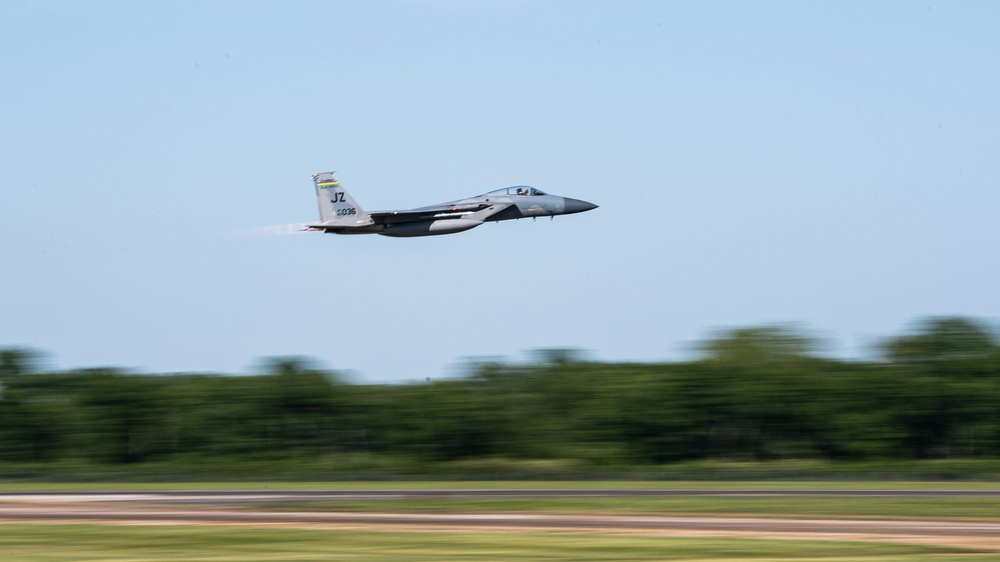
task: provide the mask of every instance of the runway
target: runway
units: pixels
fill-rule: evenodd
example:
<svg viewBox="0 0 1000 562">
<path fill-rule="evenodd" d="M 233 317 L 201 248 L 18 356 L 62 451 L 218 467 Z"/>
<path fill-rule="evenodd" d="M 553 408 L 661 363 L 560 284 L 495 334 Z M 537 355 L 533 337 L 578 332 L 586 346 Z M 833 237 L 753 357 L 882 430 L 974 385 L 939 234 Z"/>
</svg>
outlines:
<svg viewBox="0 0 1000 562">
<path fill-rule="evenodd" d="M 467 514 L 309 511 L 299 504 L 291 511 L 267 509 L 267 505 L 312 502 L 357 501 L 375 499 L 465 499 L 611 497 L 890 497 L 942 497 L 983 496 L 1000 498 L 1000 491 L 857 490 L 853 491 L 803 490 L 481 490 L 374 490 L 246 491 L 59 492 L 55 493 L 23 492 L 0 493 L 0 522 L 16 522 L 203 525 L 272 525 L 335 529 L 361 529 L 379 531 L 466 532 L 569 532 L 630 534 L 898 542 L 974 547 L 1000 551 L 1000 521 L 949 521 L 764 517 L 513 513 L 479 513 Z"/>
</svg>

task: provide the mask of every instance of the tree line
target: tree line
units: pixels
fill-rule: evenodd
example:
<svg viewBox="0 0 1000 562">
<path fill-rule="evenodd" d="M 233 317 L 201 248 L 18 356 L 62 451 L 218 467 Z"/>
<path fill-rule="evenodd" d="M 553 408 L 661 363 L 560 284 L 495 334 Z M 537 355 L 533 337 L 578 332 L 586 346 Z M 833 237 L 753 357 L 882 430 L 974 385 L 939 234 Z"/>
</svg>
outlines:
<svg viewBox="0 0 1000 562">
<path fill-rule="evenodd" d="M 478 363 L 465 378 L 392 385 L 351 384 L 300 359 L 274 359 L 264 375 L 133 374 L 112 368 L 40 373 L 33 353 L 23 349 L 0 350 L 0 460 L 15 462 L 75 461 L 117 464 L 189 458 L 293 458 L 363 454 L 434 461 L 492 457 L 514 459 L 571 459 L 585 463 L 641 465 L 707 459 L 815 459 L 848 460 L 1000 457 L 1000 340 L 991 324 L 968 318 L 933 318 L 922 321 L 914 332 L 884 340 L 878 360 L 850 361 L 817 356 L 815 342 L 794 327 L 770 326 L 729 330 L 704 343 L 697 360 L 663 363 L 613 363 L 586 361 L 571 351 L 549 351 L 533 364 Z"/>
</svg>

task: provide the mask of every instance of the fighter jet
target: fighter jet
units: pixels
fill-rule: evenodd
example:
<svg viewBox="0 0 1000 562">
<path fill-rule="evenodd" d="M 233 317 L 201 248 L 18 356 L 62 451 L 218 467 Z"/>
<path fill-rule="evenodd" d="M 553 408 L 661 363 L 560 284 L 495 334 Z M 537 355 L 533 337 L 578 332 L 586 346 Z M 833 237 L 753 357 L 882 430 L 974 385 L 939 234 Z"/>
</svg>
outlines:
<svg viewBox="0 0 1000 562">
<path fill-rule="evenodd" d="M 302 230 L 338 234 L 377 234 L 394 237 L 412 237 L 448 234 L 466 231 L 487 222 L 578 213 L 594 209 L 598 206 L 581 200 L 546 194 L 530 186 L 516 186 L 503 188 L 470 198 L 408 210 L 365 212 L 342 187 L 331 172 L 313 174 L 321 222 L 308 225 Z"/>
</svg>

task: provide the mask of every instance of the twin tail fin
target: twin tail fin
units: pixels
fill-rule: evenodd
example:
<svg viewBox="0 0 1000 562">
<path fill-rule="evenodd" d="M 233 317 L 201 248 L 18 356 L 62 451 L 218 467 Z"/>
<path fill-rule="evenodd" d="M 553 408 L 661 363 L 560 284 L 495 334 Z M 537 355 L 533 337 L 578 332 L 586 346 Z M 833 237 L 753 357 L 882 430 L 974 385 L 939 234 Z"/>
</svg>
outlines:
<svg viewBox="0 0 1000 562">
<path fill-rule="evenodd" d="M 352 226 L 368 223 L 366 214 L 350 195 L 345 191 L 334 177 L 333 172 L 324 172 L 313 175 L 316 191 L 321 224 Z"/>
</svg>

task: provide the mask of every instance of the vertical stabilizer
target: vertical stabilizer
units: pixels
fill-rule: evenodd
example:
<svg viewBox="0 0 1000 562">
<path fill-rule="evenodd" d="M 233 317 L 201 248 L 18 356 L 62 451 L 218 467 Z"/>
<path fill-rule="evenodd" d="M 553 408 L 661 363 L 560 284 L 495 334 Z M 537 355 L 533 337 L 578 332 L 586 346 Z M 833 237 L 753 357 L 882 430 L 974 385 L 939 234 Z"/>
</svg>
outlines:
<svg viewBox="0 0 1000 562">
<path fill-rule="evenodd" d="M 320 216 L 320 220 L 324 223 L 329 223 L 333 224 L 340 223 L 356 225 L 364 220 L 365 214 L 363 210 L 345 190 L 341 187 L 339 182 L 334 178 L 333 172 L 325 172 L 312 175 L 315 183 Z"/>
</svg>

